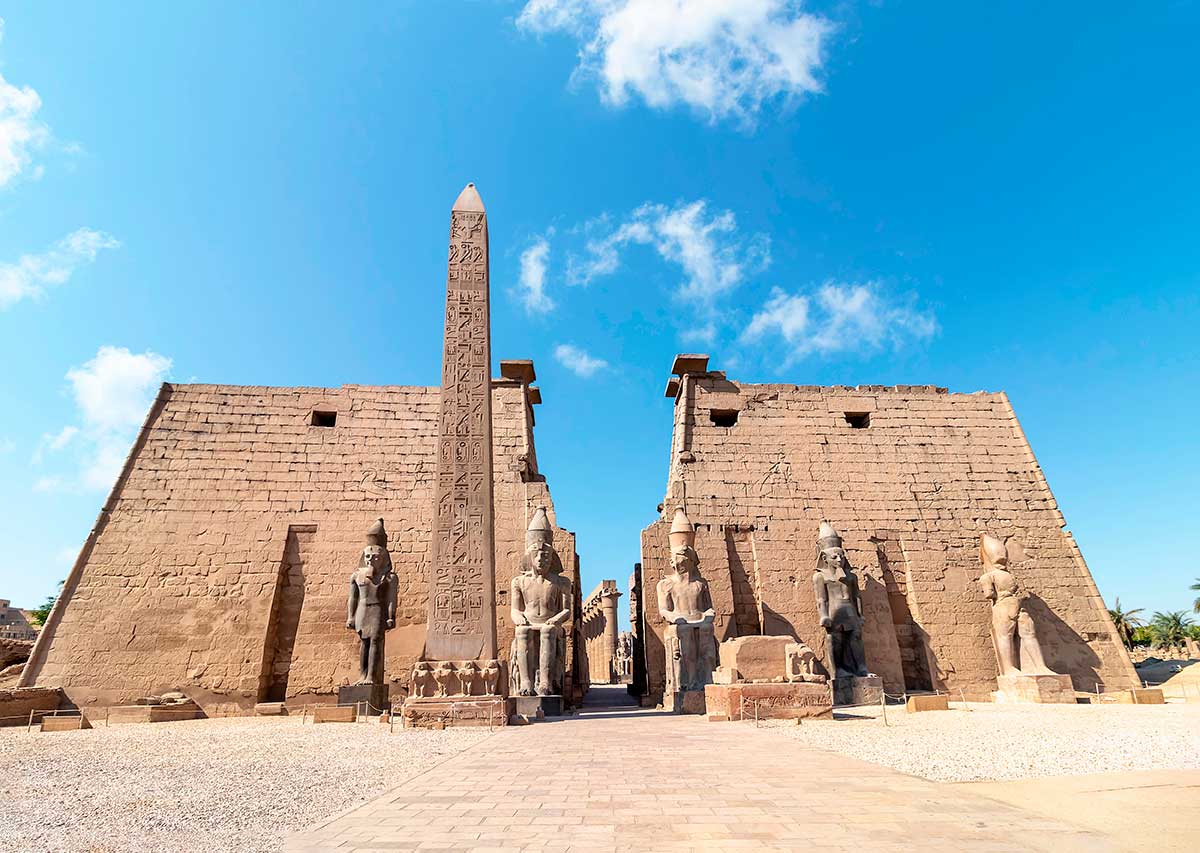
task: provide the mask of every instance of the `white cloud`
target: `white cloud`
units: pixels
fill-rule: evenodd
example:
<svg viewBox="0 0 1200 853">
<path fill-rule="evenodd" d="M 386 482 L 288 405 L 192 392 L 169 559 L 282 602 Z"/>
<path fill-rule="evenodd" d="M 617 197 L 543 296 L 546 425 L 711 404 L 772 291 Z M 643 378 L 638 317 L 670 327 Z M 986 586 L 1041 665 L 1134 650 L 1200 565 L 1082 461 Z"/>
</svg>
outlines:
<svg viewBox="0 0 1200 853">
<path fill-rule="evenodd" d="M 602 369 L 608 367 L 608 361 L 593 357 L 583 350 L 570 344 L 558 344 L 554 351 L 554 356 L 559 363 L 583 378 L 589 378 Z"/>
<path fill-rule="evenodd" d="M 518 28 L 537 34 L 564 32 L 580 41 L 578 75 L 597 77 L 602 101 L 620 107 L 637 95 L 651 107 L 664 109 L 683 103 L 714 120 L 732 118 L 750 126 L 766 102 L 787 102 L 824 91 L 818 75 L 824 60 L 824 45 L 836 27 L 829 19 L 801 11 L 799 0 L 528 0 L 517 20 Z"/>
<path fill-rule="evenodd" d="M 546 235 L 538 236 L 533 242 L 520 256 L 520 266 L 519 289 L 522 303 L 528 313 L 547 313 L 555 307 L 555 303 L 545 294 L 545 286 L 550 250 L 549 236 L 554 235 L 551 228 Z"/>
<path fill-rule="evenodd" d="M 79 426 L 68 426 L 55 435 L 44 437 L 43 444 L 49 450 L 59 450 L 71 445 L 79 471 L 77 477 L 49 476 L 38 479 L 33 488 L 38 491 L 50 491 L 78 487 L 91 490 L 105 490 L 113 484 L 159 386 L 171 368 L 171 359 L 152 352 L 134 354 L 124 348 L 103 346 L 93 359 L 67 373 L 80 418 Z"/>
<path fill-rule="evenodd" d="M 574 283 L 587 284 L 596 277 L 613 273 L 620 265 L 620 249 L 629 244 L 651 245 L 661 258 L 679 266 L 685 276 L 677 290 L 678 297 L 708 304 L 719 295 L 737 286 L 748 274 L 769 264 L 769 242 L 765 235 L 743 237 L 739 232 L 734 214 L 730 211 L 709 213 L 706 200 L 698 200 L 669 207 L 662 204 L 645 204 L 634 211 L 629 219 L 614 227 L 606 216 L 585 225 L 587 233 L 603 235 L 587 239 L 585 258 L 571 257 L 568 266 L 568 278 Z"/>
<path fill-rule="evenodd" d="M 0 264 L 0 311 L 26 297 L 37 297 L 42 294 L 44 286 L 62 284 L 68 281 L 77 268 L 93 261 L 101 250 L 117 248 L 121 244 L 111 235 L 85 227 L 78 229 L 55 243 L 45 253 L 22 256 L 16 263 Z"/>
<path fill-rule="evenodd" d="M 41 100 L 37 92 L 28 86 L 20 87 L 13 85 L 0 74 L 0 188 L 6 185 L 30 167 L 34 151 L 46 144 L 50 137 L 49 128 L 36 117 L 41 107 Z M 0 19 L 0 40 L 3 36 L 3 19 Z"/>
<path fill-rule="evenodd" d="M 788 351 L 787 364 L 810 354 L 826 355 L 850 351 L 862 353 L 878 350 L 889 344 L 896 349 L 911 341 L 930 338 L 938 329 L 932 312 L 917 309 L 912 303 L 903 304 L 886 297 L 877 283 L 851 284 L 826 282 L 812 294 L 789 294 L 775 287 L 763 308 L 753 316 L 741 335 L 742 343 L 756 343 L 773 334 L 782 339 Z"/>
</svg>

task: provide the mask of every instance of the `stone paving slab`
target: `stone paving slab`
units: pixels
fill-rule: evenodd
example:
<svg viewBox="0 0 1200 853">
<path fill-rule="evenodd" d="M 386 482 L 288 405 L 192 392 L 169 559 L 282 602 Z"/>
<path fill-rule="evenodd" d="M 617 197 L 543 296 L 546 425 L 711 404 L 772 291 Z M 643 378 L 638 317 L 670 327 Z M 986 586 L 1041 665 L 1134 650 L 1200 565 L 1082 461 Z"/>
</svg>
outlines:
<svg viewBox="0 0 1200 853">
<path fill-rule="evenodd" d="M 702 718 L 622 710 L 498 730 L 493 737 L 368 803 L 289 838 L 289 851 L 391 851 L 402 850 L 489 851 L 603 851 L 792 850 L 809 848 L 856 853 L 897 850 L 948 851 L 1104 851 L 1120 849 L 1106 836 L 962 790 L 800 745 L 748 723 L 710 723 Z"/>
</svg>

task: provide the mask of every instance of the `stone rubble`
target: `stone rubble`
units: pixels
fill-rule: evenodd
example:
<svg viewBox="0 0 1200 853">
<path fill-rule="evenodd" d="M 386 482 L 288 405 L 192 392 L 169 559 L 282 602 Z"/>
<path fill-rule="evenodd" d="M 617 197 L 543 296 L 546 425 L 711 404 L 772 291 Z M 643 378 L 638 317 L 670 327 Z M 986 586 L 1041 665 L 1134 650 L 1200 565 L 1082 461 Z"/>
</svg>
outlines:
<svg viewBox="0 0 1200 853">
<path fill-rule="evenodd" d="M 0 730 L 0 835 L 7 851 L 205 851 L 276 851 L 286 834 L 370 799 L 488 737 L 487 728 L 434 731 L 395 730 L 376 722 L 312 727 L 298 717 L 274 718 L 235 718 L 117 727 L 49 734 L 27 733 L 23 728 Z"/>
</svg>

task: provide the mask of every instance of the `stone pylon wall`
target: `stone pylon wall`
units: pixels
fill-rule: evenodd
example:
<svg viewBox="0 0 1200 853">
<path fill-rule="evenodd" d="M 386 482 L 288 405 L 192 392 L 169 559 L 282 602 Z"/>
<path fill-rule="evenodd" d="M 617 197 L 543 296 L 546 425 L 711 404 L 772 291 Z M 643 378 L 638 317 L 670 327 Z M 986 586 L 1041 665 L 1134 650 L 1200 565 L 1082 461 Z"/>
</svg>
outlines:
<svg viewBox="0 0 1200 853">
<path fill-rule="evenodd" d="M 718 640 L 744 634 L 788 634 L 808 643 L 824 660 L 826 639 L 818 623 L 813 584 L 818 524 L 827 519 L 840 531 L 862 587 L 866 652 L 871 670 L 882 676 L 889 691 L 941 688 L 984 699 L 995 688 L 996 662 L 990 637 L 989 608 L 979 589 L 979 537 L 985 531 L 1020 542 L 1027 555 L 1012 568 L 1027 594 L 1049 666 L 1071 676 L 1077 690 L 1129 687 L 1137 680 L 1093 581 L 1004 393 L 953 394 L 928 386 L 854 388 L 739 384 L 713 372 L 684 377 L 675 404 L 674 441 L 663 519 L 683 504 L 698 529 L 696 546 L 716 607 Z M 646 659 L 650 694 L 661 693 L 664 684 L 663 629 L 655 602 L 657 583 L 669 569 L 666 520 L 659 519 L 642 533 L 643 594 L 647 601 Z"/>
<path fill-rule="evenodd" d="M 437 388 L 344 386 L 331 389 L 166 384 L 66 585 L 21 683 L 60 687 L 79 705 L 125 703 L 148 694 L 179 688 L 202 703 L 209 713 L 235 712 L 276 693 L 295 703 L 329 695 L 356 674 L 358 637 L 345 627 L 347 586 L 370 523 L 383 516 L 399 585 L 397 627 L 387 635 L 386 677 L 402 687 L 424 646 L 439 392 Z M 507 660 L 511 633 L 507 588 L 518 567 L 527 521 L 537 505 L 547 505 L 552 523 L 557 523 L 547 486 L 537 470 L 528 387 L 518 380 L 493 380 L 497 617 L 501 659 Z M 566 572 L 578 588 L 578 566 L 573 533 L 555 527 L 555 541 Z M 314 412 L 336 413 L 335 426 L 314 426 Z M 568 624 L 569 661 L 573 660 L 577 619 Z M 577 681 L 573 665 L 567 673 L 569 690 Z"/>
</svg>

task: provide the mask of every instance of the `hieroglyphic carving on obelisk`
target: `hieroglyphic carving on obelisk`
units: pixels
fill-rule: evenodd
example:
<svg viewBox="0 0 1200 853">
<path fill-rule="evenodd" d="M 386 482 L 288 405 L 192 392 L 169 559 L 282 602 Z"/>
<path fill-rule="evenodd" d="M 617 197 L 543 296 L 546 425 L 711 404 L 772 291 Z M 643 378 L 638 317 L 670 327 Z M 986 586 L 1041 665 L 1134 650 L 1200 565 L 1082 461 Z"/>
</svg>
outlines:
<svg viewBox="0 0 1200 853">
<path fill-rule="evenodd" d="M 496 655 L 492 437 L 490 379 L 489 251 L 486 212 L 474 185 L 469 183 L 453 205 L 450 232 L 443 364 L 428 623 L 425 658 L 431 660 L 495 659 Z"/>
</svg>

